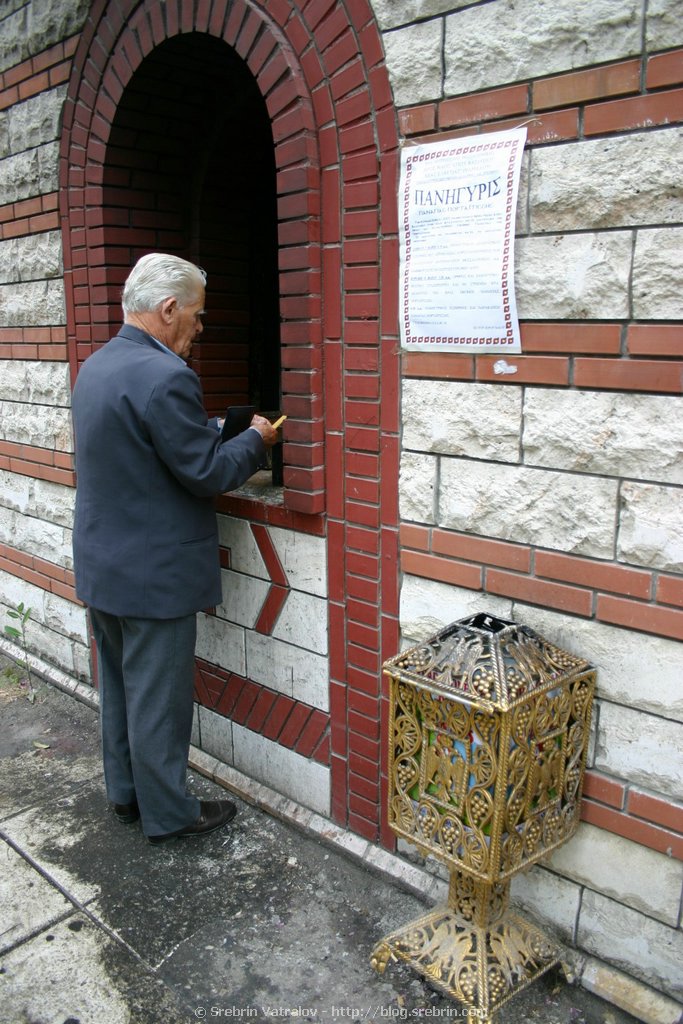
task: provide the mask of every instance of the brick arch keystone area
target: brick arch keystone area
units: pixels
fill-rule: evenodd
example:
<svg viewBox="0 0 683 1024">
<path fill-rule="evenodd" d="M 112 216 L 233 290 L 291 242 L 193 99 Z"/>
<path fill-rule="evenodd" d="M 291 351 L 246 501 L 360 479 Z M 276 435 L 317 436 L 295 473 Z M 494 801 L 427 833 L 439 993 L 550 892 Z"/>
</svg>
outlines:
<svg viewBox="0 0 683 1024">
<path fill-rule="evenodd" d="M 397 313 L 398 252 L 396 213 L 398 158 L 396 117 L 379 32 L 367 0 L 270 0 L 258 3 L 253 0 L 146 0 L 142 3 L 102 0 L 93 4 L 76 51 L 66 100 L 60 158 L 60 211 L 63 237 L 69 354 L 73 377 L 83 359 L 115 332 L 120 319 L 120 286 L 131 262 L 141 253 L 135 242 L 121 247 L 102 215 L 105 162 L 110 128 L 127 84 L 148 55 L 163 42 L 181 34 L 200 33 L 225 41 L 246 63 L 264 99 L 272 127 L 277 189 L 283 410 L 289 415 L 285 437 L 285 497 L 279 513 L 240 502 L 252 519 L 326 534 L 328 544 L 330 673 L 330 763 L 333 818 L 370 839 L 394 843 L 385 823 L 386 780 L 384 776 L 387 705 L 382 693 L 381 665 L 398 647 L 398 554 L 399 372 Z"/>
</svg>

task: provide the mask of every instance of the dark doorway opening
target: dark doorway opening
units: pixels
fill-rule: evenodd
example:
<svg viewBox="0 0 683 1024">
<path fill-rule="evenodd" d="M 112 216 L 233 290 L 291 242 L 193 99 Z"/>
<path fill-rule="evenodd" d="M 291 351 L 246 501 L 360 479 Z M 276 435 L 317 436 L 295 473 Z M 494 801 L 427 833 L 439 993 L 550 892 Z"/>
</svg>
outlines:
<svg viewBox="0 0 683 1024">
<path fill-rule="evenodd" d="M 118 266 L 116 285 L 122 281 L 132 261 L 144 253 L 156 249 L 176 253 L 202 266 L 208 274 L 205 327 L 200 343 L 195 346 L 191 364 L 202 380 L 208 414 L 221 414 L 228 405 L 249 403 L 266 412 L 280 409 L 280 354 L 275 163 L 271 126 L 265 103 L 247 66 L 226 43 L 209 36 L 191 32 L 162 42 L 143 62 L 127 86 L 117 108 L 107 148 L 103 195 L 106 267 Z"/>
</svg>

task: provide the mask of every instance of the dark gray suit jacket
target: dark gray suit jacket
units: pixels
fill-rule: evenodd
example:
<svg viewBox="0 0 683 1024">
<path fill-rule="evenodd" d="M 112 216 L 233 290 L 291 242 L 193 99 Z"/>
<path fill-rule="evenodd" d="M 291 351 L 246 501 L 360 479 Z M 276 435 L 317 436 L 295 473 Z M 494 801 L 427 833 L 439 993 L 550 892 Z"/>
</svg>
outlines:
<svg viewBox="0 0 683 1024">
<path fill-rule="evenodd" d="M 183 616 L 220 603 L 222 598 L 214 495 L 239 487 L 257 469 L 265 450 L 259 432 L 250 429 L 222 445 L 215 421 L 208 422 L 198 376 L 171 352 L 160 350 L 148 333 L 125 324 L 117 336 L 86 360 L 77 377 L 72 404 L 76 451 L 77 492 L 73 544 L 77 595 L 85 604 L 113 615 L 164 619 Z"/>
</svg>

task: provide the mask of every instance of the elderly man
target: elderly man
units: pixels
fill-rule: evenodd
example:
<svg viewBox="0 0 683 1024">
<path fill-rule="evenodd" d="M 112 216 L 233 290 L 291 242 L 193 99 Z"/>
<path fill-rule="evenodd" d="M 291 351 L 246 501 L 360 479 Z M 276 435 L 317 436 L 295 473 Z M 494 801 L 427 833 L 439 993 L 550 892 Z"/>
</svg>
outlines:
<svg viewBox="0 0 683 1024">
<path fill-rule="evenodd" d="M 185 362 L 202 327 L 206 277 L 202 270 L 179 257 L 155 253 L 139 259 L 126 281 L 122 301 L 125 322 L 118 334 L 84 363 L 73 392 L 77 487 L 73 546 L 77 595 L 88 606 L 98 654 L 103 758 L 107 795 L 120 822 L 140 820 L 150 843 L 208 833 L 230 821 L 237 809 L 230 800 L 200 801 L 185 789 L 192 719 L 196 612 L 222 600 L 214 495 L 240 486 L 259 467 L 266 446 L 274 444 L 278 435 L 266 418 L 255 415 L 248 430 L 223 444 L 218 421 L 206 418 L 199 379 Z"/>
</svg>

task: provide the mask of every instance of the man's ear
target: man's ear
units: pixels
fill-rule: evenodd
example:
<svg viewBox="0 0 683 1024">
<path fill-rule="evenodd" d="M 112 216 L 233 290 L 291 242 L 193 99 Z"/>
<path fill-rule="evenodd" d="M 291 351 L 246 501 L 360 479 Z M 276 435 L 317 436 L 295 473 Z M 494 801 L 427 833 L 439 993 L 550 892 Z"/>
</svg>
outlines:
<svg viewBox="0 0 683 1024">
<path fill-rule="evenodd" d="M 174 297 L 170 297 L 165 299 L 160 308 L 160 312 L 164 323 L 169 324 L 171 323 L 177 310 L 177 299 Z"/>
</svg>

